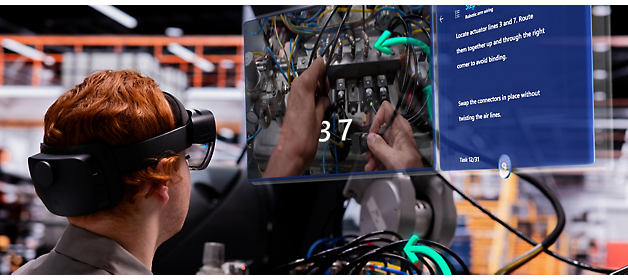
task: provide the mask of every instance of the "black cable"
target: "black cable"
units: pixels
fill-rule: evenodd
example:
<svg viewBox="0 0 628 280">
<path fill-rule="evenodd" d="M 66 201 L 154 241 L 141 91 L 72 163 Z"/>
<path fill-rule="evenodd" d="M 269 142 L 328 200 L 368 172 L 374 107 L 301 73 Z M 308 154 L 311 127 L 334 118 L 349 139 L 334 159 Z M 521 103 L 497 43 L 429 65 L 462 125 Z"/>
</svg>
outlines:
<svg viewBox="0 0 628 280">
<path fill-rule="evenodd" d="M 452 250 L 441 244 L 430 240 L 420 239 L 417 242 L 433 248 L 436 249 L 436 248 L 442 250 L 453 257 L 459 264 L 462 268 L 464 273 L 470 276 L 470 272 L 468 268 L 462 259 L 454 252 Z M 445 260 L 447 260 L 446 257 Z"/>
<path fill-rule="evenodd" d="M 317 53 L 317 49 L 320 41 L 322 39 L 322 35 L 327 26 L 335 13 L 336 13 L 339 8 L 339 6 L 335 6 L 331 13 L 330 14 L 329 18 L 326 21 L 323 27 L 320 31 L 317 37 L 316 41 L 309 59 L 308 67 L 308 69 L 311 64 L 316 53 Z"/>
<path fill-rule="evenodd" d="M 431 38 L 430 34 L 425 27 L 421 24 L 417 24 L 417 25 L 423 32 L 427 38 L 427 43 L 425 43 L 429 46 L 431 46 Z M 408 20 L 412 20 L 416 22 L 420 22 L 421 21 L 426 22 L 421 19 L 417 19 L 418 16 L 414 15 L 408 15 L 403 17 L 403 18 Z"/>
<path fill-rule="evenodd" d="M 359 246 L 353 247 L 343 251 L 332 259 L 330 263 L 324 260 L 322 260 L 326 262 L 318 264 L 319 263 L 315 262 L 310 266 L 304 270 L 301 274 L 309 274 L 316 267 L 316 274 L 324 274 L 335 261 L 339 259 L 343 256 L 349 254 L 354 253 L 357 251 L 365 249 L 369 249 L 373 250 L 374 249 L 379 248 L 379 246 L 366 244 L 360 244 Z"/>
<path fill-rule="evenodd" d="M 247 146 L 246 144 L 245 146 L 237 161 L 237 164 L 239 164 L 243 158 L 246 152 L 248 147 Z"/>
<path fill-rule="evenodd" d="M 610 275 L 624 275 L 628 274 L 628 266 L 626 266 L 624 267 L 619 269 L 611 273 Z"/>
<path fill-rule="evenodd" d="M 342 21 L 338 28 L 337 32 L 333 39 L 331 43 L 326 46 L 324 51 L 323 52 L 323 57 L 329 50 L 329 57 L 326 63 L 324 71 L 322 87 L 325 85 L 324 81 L 326 77 L 327 70 L 334 56 L 334 51 L 338 43 L 339 37 L 343 26 L 350 13 L 350 8 L 351 10 L 352 5 L 348 5 L 346 12 L 347 11 L 343 17 Z M 343 47 L 341 43 L 341 48 Z"/>
<path fill-rule="evenodd" d="M 543 193 L 550 201 L 556 212 L 557 220 L 557 224 L 555 228 L 545 239 L 541 244 L 546 248 L 548 248 L 557 240 L 565 225 L 566 220 L 564 211 L 558 199 L 552 190 L 551 190 L 545 185 L 539 182 L 534 178 L 527 174 L 522 174 L 516 173 L 520 178 L 525 180 L 533 185 Z"/>
<path fill-rule="evenodd" d="M 400 240 L 402 237 L 397 233 L 392 231 L 382 230 L 369 233 L 361 236 L 353 240 L 345 245 L 341 247 L 334 248 L 323 251 L 309 258 L 296 260 L 280 266 L 273 269 L 273 274 L 278 273 L 285 270 L 290 270 L 300 265 L 311 263 L 327 256 L 336 252 L 345 250 L 350 247 L 360 244 L 359 242 L 367 238 L 372 236 L 383 235 L 391 235 Z"/>
<path fill-rule="evenodd" d="M 409 269 L 407 269 L 409 275 L 412 275 L 411 270 L 414 270 L 417 274 L 421 272 L 421 270 L 414 264 L 412 262 L 401 256 L 388 253 L 382 253 L 381 256 L 384 257 L 396 259 L 402 262 L 405 266 L 409 267 Z M 430 266 L 425 263 L 424 263 L 432 275 L 434 274 L 434 270 Z M 403 267 L 403 264 L 402 266 L 399 267 Z"/>
<path fill-rule="evenodd" d="M 378 134 L 383 137 L 383 136 L 390 126 L 397 114 L 399 108 L 401 104 L 402 98 L 404 96 L 399 96 L 392 115 L 389 120 L 384 127 Z M 409 26 L 406 21 L 402 17 L 396 16 L 391 21 L 388 28 L 389 32 L 391 30 L 391 26 L 395 21 L 395 20 L 403 22 L 403 26 L 405 30 L 406 37 L 409 32 Z M 410 51 L 411 47 L 408 42 L 406 46 L 407 53 L 406 51 L 407 60 L 406 65 L 410 64 Z M 405 85 L 407 74 L 404 77 L 404 81 L 402 84 L 402 89 L 405 88 Z M 392 29 L 396 28 L 396 24 Z"/>
<path fill-rule="evenodd" d="M 358 271 L 362 269 L 368 260 L 378 254 L 385 253 L 391 251 L 402 251 L 408 240 L 400 240 L 374 250 L 373 250 L 357 259 L 356 261 L 351 262 L 340 270 L 337 274 L 347 274 L 355 268 L 357 268 Z"/>
<path fill-rule="evenodd" d="M 562 231 L 564 227 L 566 218 L 565 217 L 564 211 L 559 201 L 555 195 L 546 185 L 542 184 L 532 177 L 526 174 L 516 174 L 521 178 L 527 181 L 533 185 L 543 193 L 550 201 L 555 210 L 557 218 L 557 224 L 553 231 L 547 236 L 544 239 L 541 243 L 542 248 L 549 248 L 557 239 Z M 498 271 L 498 273 L 509 274 L 511 273 L 535 257 L 537 255 L 531 254 L 528 256 L 533 256 L 521 261 L 517 261 L 519 257 L 512 261 L 503 268 Z"/>
<path fill-rule="evenodd" d="M 345 246 L 349 245 L 349 249 L 343 250 L 338 254 L 331 254 L 323 258 L 318 266 L 316 261 L 311 267 L 306 270 L 306 274 L 314 268 L 318 267 L 317 271 L 321 271 L 323 274 L 330 267 L 331 267 L 336 260 L 340 259 L 341 256 L 345 255 L 350 252 L 351 252 L 356 248 L 364 246 L 359 246 L 366 243 L 377 242 L 385 242 L 392 243 L 393 241 L 389 239 L 383 238 L 377 238 L 373 239 L 367 239 L 361 240 L 351 245 L 347 244 Z M 380 246 L 372 245 L 373 246 L 379 247 Z"/>
<path fill-rule="evenodd" d="M 427 27 L 431 27 L 431 25 L 429 21 L 425 20 L 422 16 L 413 14 L 409 14 L 403 17 L 405 18 L 412 19 L 421 21 L 427 25 Z"/>
<path fill-rule="evenodd" d="M 408 240 L 401 240 L 374 250 L 364 255 L 357 260 L 350 263 L 337 273 L 339 274 L 343 274 L 342 272 L 348 273 L 353 270 L 353 274 L 359 273 L 369 260 L 373 258 L 378 255 L 382 255 L 390 251 L 394 251 L 403 250 Z M 418 259 L 425 265 L 428 266 L 430 265 L 421 258 Z M 429 259 L 435 264 L 436 262 L 428 256 L 423 256 Z M 398 257 L 402 258 L 401 256 Z"/>
<path fill-rule="evenodd" d="M 466 195 L 454 186 L 439 173 L 438 175 L 443 181 L 449 187 L 482 212 L 498 223 L 503 226 L 518 237 L 522 239 L 532 246 L 538 245 L 538 243 L 533 240 L 516 229 L 513 228 L 509 225 L 494 215 L 489 211 L 483 207 L 473 198 Z M 595 267 L 588 264 L 577 261 L 557 254 L 545 247 L 544 252 L 551 256 L 568 264 L 592 271 L 605 274 L 609 274 L 615 271 L 603 268 Z"/>
</svg>

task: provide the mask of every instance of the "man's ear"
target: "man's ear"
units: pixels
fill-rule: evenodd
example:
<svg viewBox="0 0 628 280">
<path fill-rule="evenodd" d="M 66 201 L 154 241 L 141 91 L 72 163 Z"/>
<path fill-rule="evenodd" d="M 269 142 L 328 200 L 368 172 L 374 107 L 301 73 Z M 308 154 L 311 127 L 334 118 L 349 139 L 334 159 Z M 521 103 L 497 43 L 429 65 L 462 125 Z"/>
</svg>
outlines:
<svg viewBox="0 0 628 280">
<path fill-rule="evenodd" d="M 156 187 L 156 193 L 159 198 L 163 201 L 166 202 L 169 200 L 168 187 L 165 183 L 157 186 Z M 166 172 L 164 167 L 166 163 L 167 159 L 161 159 L 158 163 L 156 167 L 156 171 L 163 174 Z"/>
</svg>

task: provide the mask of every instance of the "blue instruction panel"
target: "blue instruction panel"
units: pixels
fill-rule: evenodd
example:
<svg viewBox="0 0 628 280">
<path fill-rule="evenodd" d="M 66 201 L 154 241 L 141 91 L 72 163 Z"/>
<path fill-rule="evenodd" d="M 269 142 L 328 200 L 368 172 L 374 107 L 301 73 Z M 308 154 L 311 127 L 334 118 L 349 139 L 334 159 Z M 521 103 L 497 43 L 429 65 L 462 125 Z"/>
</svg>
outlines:
<svg viewBox="0 0 628 280">
<path fill-rule="evenodd" d="M 592 164 L 594 159 L 593 102 L 591 34 L 591 6 L 477 6 L 455 5 L 451 6 L 436 6 L 434 35 L 436 43 L 440 140 L 440 167 L 444 170 L 496 169 L 502 154 L 509 157 L 513 168 L 576 165 Z"/>
</svg>

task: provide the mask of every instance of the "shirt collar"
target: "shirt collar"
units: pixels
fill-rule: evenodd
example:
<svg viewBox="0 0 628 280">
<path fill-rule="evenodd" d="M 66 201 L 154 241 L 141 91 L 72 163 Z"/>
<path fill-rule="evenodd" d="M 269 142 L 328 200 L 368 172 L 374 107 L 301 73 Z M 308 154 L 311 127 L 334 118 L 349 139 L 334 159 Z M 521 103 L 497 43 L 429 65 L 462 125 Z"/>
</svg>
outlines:
<svg viewBox="0 0 628 280">
<path fill-rule="evenodd" d="M 81 262 L 97 267 L 115 275 L 128 275 L 135 274 L 152 275 L 152 273 L 147 267 L 131 254 L 114 241 L 105 237 L 79 227 L 69 224 L 53 250 L 61 254 Z"/>
</svg>

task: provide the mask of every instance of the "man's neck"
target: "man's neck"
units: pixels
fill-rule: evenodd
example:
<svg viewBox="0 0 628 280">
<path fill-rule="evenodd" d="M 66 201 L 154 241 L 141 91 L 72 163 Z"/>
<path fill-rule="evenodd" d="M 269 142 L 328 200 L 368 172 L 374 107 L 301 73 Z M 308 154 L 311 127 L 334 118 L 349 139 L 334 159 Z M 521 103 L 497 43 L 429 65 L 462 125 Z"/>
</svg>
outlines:
<svg viewBox="0 0 628 280">
<path fill-rule="evenodd" d="M 86 222 L 85 220 L 71 221 L 72 224 L 108 238 L 114 241 L 140 261 L 150 270 L 152 270 L 152 263 L 155 251 L 160 244 L 158 244 L 159 236 L 158 224 L 150 219 L 141 221 L 122 221 L 110 219 L 99 219 Z"/>
</svg>

